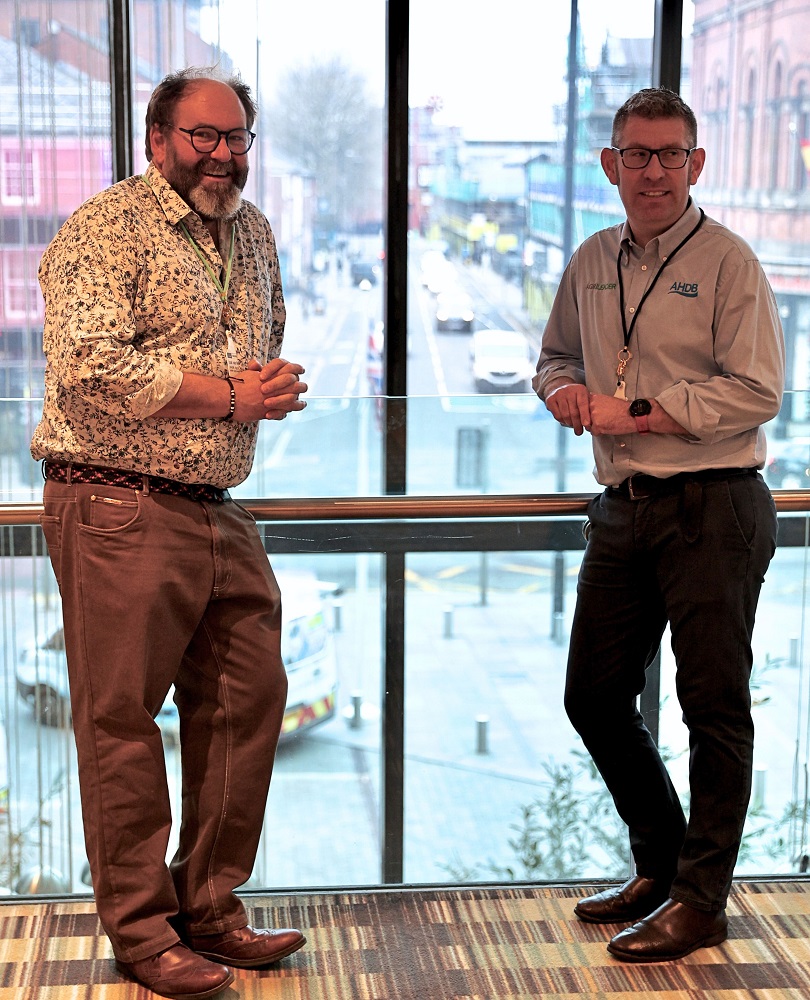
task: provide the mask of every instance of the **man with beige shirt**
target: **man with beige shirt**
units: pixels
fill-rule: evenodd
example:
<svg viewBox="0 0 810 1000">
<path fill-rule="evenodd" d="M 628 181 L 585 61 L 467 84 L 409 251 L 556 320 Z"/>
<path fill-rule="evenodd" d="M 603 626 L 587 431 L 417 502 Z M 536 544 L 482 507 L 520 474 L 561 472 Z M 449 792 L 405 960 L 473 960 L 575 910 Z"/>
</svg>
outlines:
<svg viewBox="0 0 810 1000">
<path fill-rule="evenodd" d="M 298 929 L 253 930 L 235 890 L 251 876 L 288 689 L 280 651 L 281 599 L 256 523 L 227 493 L 250 474 L 259 422 L 303 409 L 303 367 L 280 358 L 285 311 L 274 237 L 267 219 L 243 197 L 256 107 L 240 78 L 221 79 L 211 70 L 188 70 L 168 76 L 153 93 L 146 115 L 147 170 L 91 198 L 65 223 L 43 256 L 39 276 L 45 299 L 46 392 L 42 417 L 31 447 L 45 474 L 43 527 L 61 595 L 86 844 L 97 909 L 122 972 L 162 996 L 189 1000 L 217 994 L 234 980 L 230 967 L 251 968 L 279 961 L 306 943 Z M 179 713 L 182 768 L 182 820 L 175 858 L 165 863 L 172 821 L 160 730 L 154 720 L 172 684 Z"/>
<path fill-rule="evenodd" d="M 601 151 L 601 166 L 621 197 L 628 221 L 590 236 L 575 252 L 563 276 L 544 335 L 534 386 L 559 424 L 592 435 L 597 479 L 605 490 L 590 503 L 569 653 L 564 705 L 628 826 L 636 874 L 621 886 L 581 900 L 574 911 L 586 922 L 631 925 L 612 937 L 607 950 L 624 961 L 653 962 L 680 958 L 698 948 L 718 944 L 727 937 L 726 905 L 750 796 L 753 742 L 749 680 L 752 663 L 751 639 L 761 583 L 775 548 L 776 519 L 773 501 L 760 474 L 767 448 L 762 426 L 779 412 L 784 380 L 784 344 L 774 297 L 755 254 L 741 239 L 703 213 L 689 195 L 705 164 L 693 113 L 674 92 L 652 87 L 633 95 L 615 115 L 611 147 Z M 676 688 L 690 740 L 690 797 L 688 822 L 663 762 L 638 710 L 637 700 L 667 624 L 676 661 Z"/>
</svg>

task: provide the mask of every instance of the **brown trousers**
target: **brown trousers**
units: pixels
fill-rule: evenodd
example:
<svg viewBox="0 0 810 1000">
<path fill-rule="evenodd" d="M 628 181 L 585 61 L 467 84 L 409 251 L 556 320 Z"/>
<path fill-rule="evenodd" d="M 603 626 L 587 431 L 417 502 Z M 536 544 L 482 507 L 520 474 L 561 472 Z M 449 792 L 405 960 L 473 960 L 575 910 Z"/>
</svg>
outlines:
<svg viewBox="0 0 810 1000">
<path fill-rule="evenodd" d="M 49 482 L 45 483 L 42 525 L 61 594 L 85 838 L 98 913 L 118 959 L 134 962 L 171 946 L 184 933 L 218 933 L 246 925 L 246 913 L 234 890 L 249 878 L 256 856 L 288 686 L 280 652 L 281 603 L 277 584 L 252 517 L 234 501 L 217 504 L 115 487 Z M 169 866 L 166 860 L 172 820 L 161 732 L 154 720 L 173 682 L 180 720 L 182 775 L 182 813 L 178 849 Z"/>
</svg>

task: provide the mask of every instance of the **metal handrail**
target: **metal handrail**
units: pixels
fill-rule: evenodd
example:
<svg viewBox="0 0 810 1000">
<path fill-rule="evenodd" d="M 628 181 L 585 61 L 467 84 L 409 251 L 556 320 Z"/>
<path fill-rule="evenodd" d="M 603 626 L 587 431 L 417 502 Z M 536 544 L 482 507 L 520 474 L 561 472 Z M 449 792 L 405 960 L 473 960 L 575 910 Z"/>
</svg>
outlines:
<svg viewBox="0 0 810 1000">
<path fill-rule="evenodd" d="M 260 521 L 290 522 L 313 521 L 355 520 L 434 519 L 466 520 L 476 518 L 554 517 L 584 514 L 593 494 L 562 493 L 558 494 L 503 494 L 479 496 L 390 496 L 347 498 L 340 497 L 263 499 L 240 499 L 240 503 Z M 0 503 L 0 525 L 18 525 L 37 524 L 43 509 L 41 502 Z M 772 495 L 778 512 L 810 512 L 810 490 L 773 490 Z"/>
</svg>

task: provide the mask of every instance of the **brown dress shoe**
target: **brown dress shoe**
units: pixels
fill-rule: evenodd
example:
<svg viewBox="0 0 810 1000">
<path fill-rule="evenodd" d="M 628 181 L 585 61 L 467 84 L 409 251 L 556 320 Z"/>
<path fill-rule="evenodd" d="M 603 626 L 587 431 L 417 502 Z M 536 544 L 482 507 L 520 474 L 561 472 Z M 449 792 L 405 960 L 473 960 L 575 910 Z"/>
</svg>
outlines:
<svg viewBox="0 0 810 1000">
<path fill-rule="evenodd" d="M 139 961 L 128 963 L 116 961 L 118 968 L 128 976 L 160 996 L 175 1000 L 200 1000 L 214 995 L 230 985 L 234 978 L 229 969 L 201 957 L 179 943 L 158 954 Z"/>
<path fill-rule="evenodd" d="M 615 957 L 624 961 L 637 962 L 660 962 L 678 959 L 701 947 L 708 947 L 722 943 L 728 937 L 728 922 L 725 910 L 707 912 L 669 899 L 665 903 L 647 917 L 616 935 L 608 944 L 608 951 Z"/>
<path fill-rule="evenodd" d="M 245 927 L 220 934 L 192 936 L 189 940 L 189 946 L 198 954 L 236 968 L 255 968 L 274 963 L 290 955 L 299 949 L 306 943 L 306 939 L 298 929 L 282 929 L 274 930 Z"/>
<path fill-rule="evenodd" d="M 632 922 L 647 916 L 662 904 L 668 897 L 670 884 L 636 875 L 619 887 L 606 890 L 578 902 L 574 909 L 575 915 L 584 921 L 595 923 L 611 923 Z"/>
</svg>

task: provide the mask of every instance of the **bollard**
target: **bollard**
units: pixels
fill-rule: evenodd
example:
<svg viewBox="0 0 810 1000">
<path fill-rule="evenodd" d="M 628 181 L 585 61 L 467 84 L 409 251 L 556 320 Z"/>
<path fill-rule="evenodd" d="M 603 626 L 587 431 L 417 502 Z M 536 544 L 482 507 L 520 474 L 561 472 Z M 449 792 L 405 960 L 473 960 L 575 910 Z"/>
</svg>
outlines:
<svg viewBox="0 0 810 1000">
<path fill-rule="evenodd" d="M 358 692 L 354 692 L 351 696 L 351 701 L 352 713 L 350 719 L 350 727 L 356 729 L 362 727 L 362 693 Z"/>
<path fill-rule="evenodd" d="M 480 715 L 476 717 L 476 753 L 484 755 L 489 753 L 488 746 L 488 737 L 489 717 L 485 715 Z"/>
<path fill-rule="evenodd" d="M 342 631 L 342 601 L 336 599 L 332 601 L 333 615 L 333 631 L 337 633 Z"/>
<path fill-rule="evenodd" d="M 559 645 L 563 643 L 565 639 L 564 629 L 565 617 L 563 612 L 554 612 L 552 616 L 552 633 L 551 637 L 553 642 Z"/>
<path fill-rule="evenodd" d="M 751 801 L 753 809 L 763 809 L 765 805 L 766 782 L 767 768 L 763 766 L 754 768 L 753 777 L 753 785 Z"/>
<path fill-rule="evenodd" d="M 789 653 L 788 664 L 791 666 L 798 666 L 799 662 L 799 638 L 796 636 L 791 636 L 789 640 Z"/>
<path fill-rule="evenodd" d="M 444 633 L 443 631 L 444 638 L 453 638 L 453 606 L 446 606 L 443 613 L 444 623 Z"/>
</svg>

